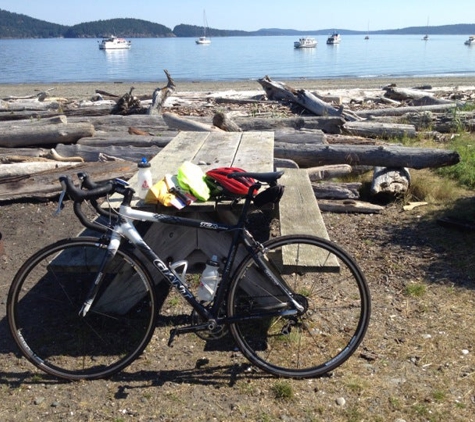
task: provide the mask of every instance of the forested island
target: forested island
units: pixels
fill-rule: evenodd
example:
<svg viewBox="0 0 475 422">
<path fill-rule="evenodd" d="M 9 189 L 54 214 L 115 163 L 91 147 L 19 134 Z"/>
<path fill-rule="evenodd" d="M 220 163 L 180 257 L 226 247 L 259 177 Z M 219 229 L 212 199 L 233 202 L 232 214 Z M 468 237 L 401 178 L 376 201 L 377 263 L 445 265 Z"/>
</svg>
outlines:
<svg viewBox="0 0 475 422">
<path fill-rule="evenodd" d="M 56 24 L 37 19 L 21 14 L 13 13 L 0 9 L 0 39 L 43 38 L 99 38 L 113 34 L 130 38 L 186 37 L 197 37 L 202 35 L 202 27 L 194 25 L 179 24 L 172 29 L 158 23 L 138 19 L 126 18 L 93 21 L 70 26 Z M 404 35 L 416 34 L 441 35 L 470 35 L 475 33 L 475 24 L 458 24 L 427 27 L 412 27 L 374 31 L 370 31 L 369 34 L 381 34 Z M 255 31 L 227 30 L 208 28 L 208 35 L 212 37 L 247 36 L 271 36 L 326 35 L 334 30 L 330 28 L 310 31 L 305 31 L 290 29 L 267 28 Z M 356 31 L 339 29 L 340 33 L 346 35 L 368 33 L 365 31 Z"/>
</svg>

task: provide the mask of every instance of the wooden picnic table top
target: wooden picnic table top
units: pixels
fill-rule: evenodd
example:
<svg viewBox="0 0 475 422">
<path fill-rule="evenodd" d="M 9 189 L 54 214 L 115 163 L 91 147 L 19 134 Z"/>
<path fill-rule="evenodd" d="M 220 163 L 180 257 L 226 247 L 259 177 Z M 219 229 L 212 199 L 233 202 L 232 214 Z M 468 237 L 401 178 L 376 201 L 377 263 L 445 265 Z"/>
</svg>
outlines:
<svg viewBox="0 0 475 422">
<path fill-rule="evenodd" d="M 171 141 L 150 161 L 152 178 L 154 184 L 167 174 L 176 175 L 179 168 L 186 160 L 200 166 L 204 173 L 212 168 L 223 167 L 238 167 L 251 172 L 268 172 L 274 170 L 274 132 L 232 132 L 213 131 L 209 132 L 181 132 Z M 146 204 L 139 200 L 134 200 L 131 205 L 138 208 L 149 208 L 156 205 Z M 109 202 L 114 206 L 119 206 L 121 198 L 119 195 L 114 195 Z M 127 181 L 133 188 L 137 183 L 138 172 Z M 214 203 L 195 202 L 191 207 L 210 205 L 214 210 Z"/>
</svg>

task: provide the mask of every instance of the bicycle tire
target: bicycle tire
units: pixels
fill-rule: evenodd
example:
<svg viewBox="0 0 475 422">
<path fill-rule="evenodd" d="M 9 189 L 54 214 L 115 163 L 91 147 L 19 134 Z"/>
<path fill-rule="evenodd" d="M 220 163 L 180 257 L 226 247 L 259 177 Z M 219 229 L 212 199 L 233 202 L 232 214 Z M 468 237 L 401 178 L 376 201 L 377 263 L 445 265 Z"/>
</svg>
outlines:
<svg viewBox="0 0 475 422">
<path fill-rule="evenodd" d="M 60 378 L 71 380 L 106 378 L 128 366 L 140 355 L 149 342 L 154 331 L 157 312 L 157 303 L 152 280 L 148 271 L 137 257 L 124 247 L 120 247 L 112 261 L 103 271 L 104 277 L 98 294 L 88 313 L 84 316 L 78 315 L 97 273 L 99 260 L 107 251 L 108 241 L 96 238 L 81 237 L 61 240 L 38 251 L 24 263 L 14 278 L 7 298 L 7 314 L 11 333 L 22 354 L 35 366 L 47 373 Z"/>
<path fill-rule="evenodd" d="M 364 275 L 352 257 L 339 246 L 328 240 L 308 235 L 289 235 L 276 238 L 263 243 L 266 249 L 265 257 L 269 268 L 293 293 L 295 299 L 305 307 L 303 313 L 285 317 L 285 310 L 294 309 L 291 303 L 258 267 L 251 254 L 244 258 L 233 276 L 228 295 L 228 316 L 231 320 L 230 330 L 238 347 L 248 360 L 266 372 L 282 377 L 305 378 L 322 376 L 345 362 L 355 351 L 363 339 L 369 323 L 371 311 L 370 293 Z"/>
</svg>

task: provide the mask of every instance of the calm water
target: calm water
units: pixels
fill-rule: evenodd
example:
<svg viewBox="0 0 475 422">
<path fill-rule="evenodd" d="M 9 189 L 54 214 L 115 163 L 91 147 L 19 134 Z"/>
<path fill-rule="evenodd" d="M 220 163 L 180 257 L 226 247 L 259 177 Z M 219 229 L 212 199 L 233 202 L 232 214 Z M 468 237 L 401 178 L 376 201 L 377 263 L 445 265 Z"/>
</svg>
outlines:
<svg viewBox="0 0 475 422">
<path fill-rule="evenodd" d="M 123 51 L 99 51 L 97 39 L 0 40 L 0 83 L 41 83 L 107 81 L 165 81 L 163 69 L 167 69 L 176 81 L 209 80 L 255 80 L 268 74 L 273 79 L 325 78 L 407 76 L 475 76 L 475 46 L 467 46 L 463 43 L 469 36 L 431 36 L 427 42 L 421 40 L 421 36 L 404 36 L 372 35 L 366 42 L 363 35 L 343 36 L 341 45 L 327 46 L 325 36 L 316 37 L 319 43 L 316 49 L 294 50 L 293 43 L 298 37 L 244 37 L 212 38 L 212 45 L 198 46 L 193 38 L 148 39 L 132 39 L 132 49 Z"/>
</svg>

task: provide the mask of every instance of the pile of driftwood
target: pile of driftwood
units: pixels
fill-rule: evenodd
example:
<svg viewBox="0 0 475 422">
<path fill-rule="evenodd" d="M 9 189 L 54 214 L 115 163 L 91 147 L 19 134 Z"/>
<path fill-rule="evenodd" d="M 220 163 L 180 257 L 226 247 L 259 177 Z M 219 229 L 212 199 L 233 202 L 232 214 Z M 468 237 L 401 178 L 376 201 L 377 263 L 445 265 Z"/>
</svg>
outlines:
<svg viewBox="0 0 475 422">
<path fill-rule="evenodd" d="M 386 140 L 417 136 L 420 131 L 430 132 L 432 136 L 450 132 L 456 123 L 472 131 L 475 126 L 475 114 L 456 111 L 463 102 L 460 97 L 440 99 L 428 89 L 402 89 L 390 85 L 370 100 L 352 99 L 344 106 L 340 98 L 293 88 L 266 76 L 258 81 L 265 92 L 251 98 L 237 98 L 194 94 L 193 98 L 177 95 L 174 81 L 165 70 L 168 80 L 166 87 L 156 89 L 149 97 L 133 97 L 133 87 L 123 96 L 100 91 L 90 100 L 72 103 L 51 98 L 47 92 L 30 98 L 9 98 L 0 100 L 0 201 L 28 198 L 46 198 L 59 194 L 58 175 L 72 168 L 92 174 L 95 179 L 104 180 L 113 177 L 129 178 L 136 170 L 136 164 L 143 157 L 151 159 L 180 131 L 273 131 L 275 135 L 275 158 L 277 167 L 306 167 L 320 205 L 326 200 L 346 200 L 344 211 L 361 210 L 357 203 L 359 185 L 335 183 L 330 179 L 355 171 L 374 170 L 372 194 L 389 193 L 394 195 L 406 192 L 410 183 L 409 169 L 431 168 L 456 164 L 460 159 L 456 152 L 440 149 L 402 147 Z M 252 108 L 277 104 L 289 107 L 287 115 L 254 114 Z M 180 111 L 190 109 L 190 103 L 197 109 L 206 107 L 213 114 L 191 113 L 186 114 Z"/>
</svg>

